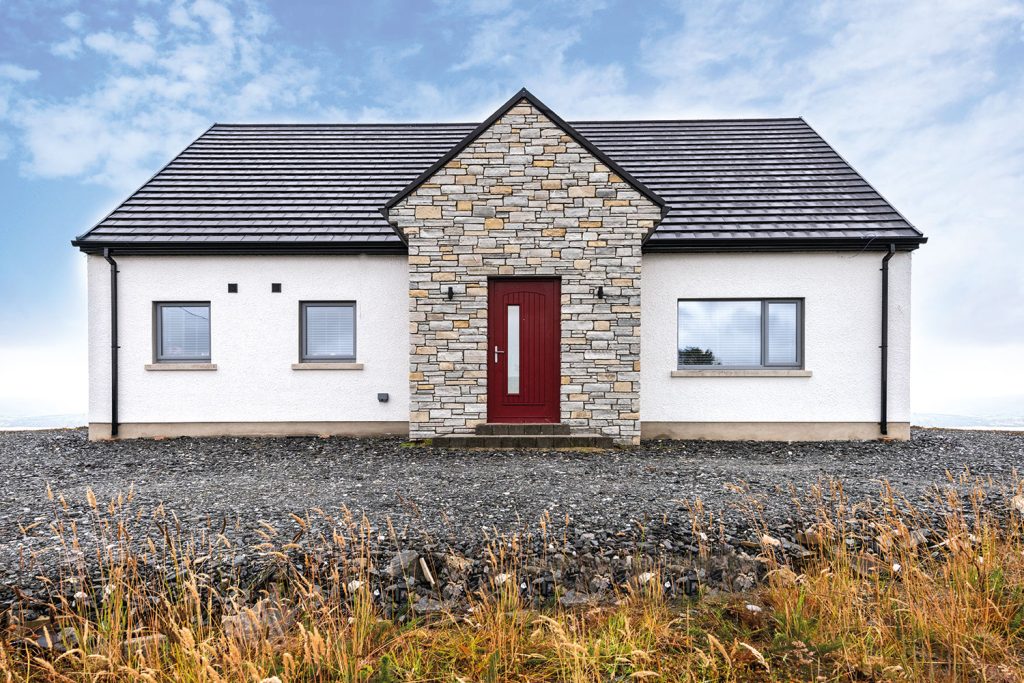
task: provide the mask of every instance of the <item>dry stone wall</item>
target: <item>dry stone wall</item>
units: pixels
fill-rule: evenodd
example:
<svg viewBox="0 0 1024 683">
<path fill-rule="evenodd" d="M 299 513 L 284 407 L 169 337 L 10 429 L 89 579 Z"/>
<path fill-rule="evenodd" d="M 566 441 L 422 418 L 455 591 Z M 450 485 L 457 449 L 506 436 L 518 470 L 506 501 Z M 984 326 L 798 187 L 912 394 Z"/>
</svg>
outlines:
<svg viewBox="0 0 1024 683">
<path fill-rule="evenodd" d="M 627 445 L 639 442 L 641 242 L 660 216 L 659 207 L 608 168 L 526 99 L 519 101 L 452 160 L 391 209 L 388 217 L 408 240 L 410 327 L 410 433 L 414 439 L 469 432 L 487 419 L 487 314 L 489 277 L 558 276 L 561 280 L 561 417 L 577 431 L 597 431 Z"/>
</svg>

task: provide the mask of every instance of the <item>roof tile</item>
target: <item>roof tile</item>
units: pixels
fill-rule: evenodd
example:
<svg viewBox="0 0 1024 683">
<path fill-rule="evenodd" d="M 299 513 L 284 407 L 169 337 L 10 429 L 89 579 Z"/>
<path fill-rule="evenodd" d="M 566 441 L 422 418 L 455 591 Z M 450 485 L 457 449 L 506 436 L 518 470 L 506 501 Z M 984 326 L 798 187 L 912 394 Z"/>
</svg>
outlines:
<svg viewBox="0 0 1024 683">
<path fill-rule="evenodd" d="M 474 124 L 215 125 L 207 131 L 119 207 L 75 243 L 84 248 L 142 242 L 168 245 L 211 241 L 237 243 L 276 241 L 279 236 L 290 242 L 403 247 L 400 239 L 378 210 L 474 129 Z M 880 242 L 894 239 L 919 240 L 923 237 L 802 119 L 695 121 L 590 121 L 569 125 L 665 201 L 668 210 L 647 245 L 690 245 L 706 240 L 789 239 L 807 241 L 838 238 Z"/>
</svg>

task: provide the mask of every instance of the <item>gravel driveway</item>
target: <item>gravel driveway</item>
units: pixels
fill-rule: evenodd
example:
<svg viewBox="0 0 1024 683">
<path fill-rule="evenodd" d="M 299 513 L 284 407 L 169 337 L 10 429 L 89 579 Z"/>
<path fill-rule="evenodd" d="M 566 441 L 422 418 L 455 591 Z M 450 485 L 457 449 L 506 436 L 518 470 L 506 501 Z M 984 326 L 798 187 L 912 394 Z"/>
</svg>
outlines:
<svg viewBox="0 0 1024 683">
<path fill-rule="evenodd" d="M 748 516 L 735 484 L 743 484 L 764 505 L 763 518 L 784 537 L 801 523 L 790 490 L 802 496 L 826 477 L 840 479 L 850 500 L 876 497 L 883 479 L 914 501 L 923 499 L 948 476 L 965 471 L 1012 487 L 1014 470 L 1024 467 L 1024 433 L 915 430 L 910 443 L 645 442 L 641 447 L 603 452 L 521 451 L 472 452 L 411 447 L 394 438 L 223 438 L 89 443 L 84 429 L 0 433 L 0 584 L 20 581 L 24 557 L 51 542 L 46 523 L 23 532 L 33 522 L 48 521 L 47 485 L 70 501 L 73 514 L 86 514 L 85 489 L 90 486 L 102 501 L 135 486 L 135 506 L 144 511 L 162 503 L 186 525 L 219 525 L 223 519 L 242 542 L 252 542 L 261 519 L 291 533 L 298 528 L 289 513 L 303 514 L 312 507 L 335 513 L 343 505 L 384 528 L 388 518 L 406 534 L 432 538 L 467 553 L 493 529 L 504 532 L 533 528 L 545 512 L 561 525 L 567 518 L 575 534 L 600 540 L 635 531 L 639 522 L 670 543 L 690 527 L 686 504 L 699 498 L 730 536 L 746 534 Z"/>
</svg>

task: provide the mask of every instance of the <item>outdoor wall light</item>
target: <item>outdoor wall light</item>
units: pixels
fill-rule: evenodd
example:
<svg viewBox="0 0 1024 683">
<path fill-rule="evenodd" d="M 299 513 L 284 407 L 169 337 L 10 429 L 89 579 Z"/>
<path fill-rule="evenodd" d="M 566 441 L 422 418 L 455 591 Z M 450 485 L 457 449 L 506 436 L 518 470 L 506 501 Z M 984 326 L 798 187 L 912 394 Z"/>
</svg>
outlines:
<svg viewBox="0 0 1024 683">
<path fill-rule="evenodd" d="M 454 290 L 452 286 L 448 286 L 447 291 L 447 299 L 449 300 L 453 300 L 454 296 Z"/>
<path fill-rule="evenodd" d="M 602 299 L 604 298 L 604 295 L 603 286 L 598 286 L 597 291 L 597 298 Z"/>
</svg>

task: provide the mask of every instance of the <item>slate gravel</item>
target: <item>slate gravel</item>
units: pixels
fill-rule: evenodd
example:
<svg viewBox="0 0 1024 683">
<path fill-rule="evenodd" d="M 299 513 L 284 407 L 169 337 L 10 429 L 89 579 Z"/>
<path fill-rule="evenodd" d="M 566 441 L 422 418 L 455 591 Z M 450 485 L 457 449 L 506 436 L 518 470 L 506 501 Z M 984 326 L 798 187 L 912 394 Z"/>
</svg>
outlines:
<svg viewBox="0 0 1024 683">
<path fill-rule="evenodd" d="M 757 537 L 750 524 L 752 504 L 768 529 L 790 543 L 807 522 L 792 498 L 803 499 L 825 480 L 839 480 L 849 500 L 877 499 L 883 479 L 914 502 L 926 503 L 953 476 L 968 471 L 1010 492 L 1024 463 L 1024 433 L 915 430 L 911 442 L 760 443 L 756 442 L 646 442 L 638 448 L 587 452 L 547 451 L 463 451 L 410 446 L 395 438 L 220 438 L 87 442 L 85 430 L 51 430 L 0 433 L 0 588 L 29 583 L 33 575 L 46 572 L 46 551 L 53 543 L 47 487 L 67 498 L 70 516 L 87 517 L 86 487 L 102 502 L 134 488 L 134 510 L 147 511 L 161 504 L 176 515 L 185 529 L 224 527 L 240 547 L 258 541 L 259 522 L 266 521 L 290 536 L 299 529 L 291 514 L 303 516 L 314 507 L 335 515 L 343 506 L 375 523 L 382 543 L 389 538 L 388 519 L 403 539 L 411 538 L 470 557 L 494 534 L 535 529 L 542 515 L 575 538 L 575 547 L 615 545 L 617 537 L 636 541 L 638 532 L 661 549 L 692 545 L 690 509 L 699 498 L 719 537 L 736 544 Z"/>
</svg>

